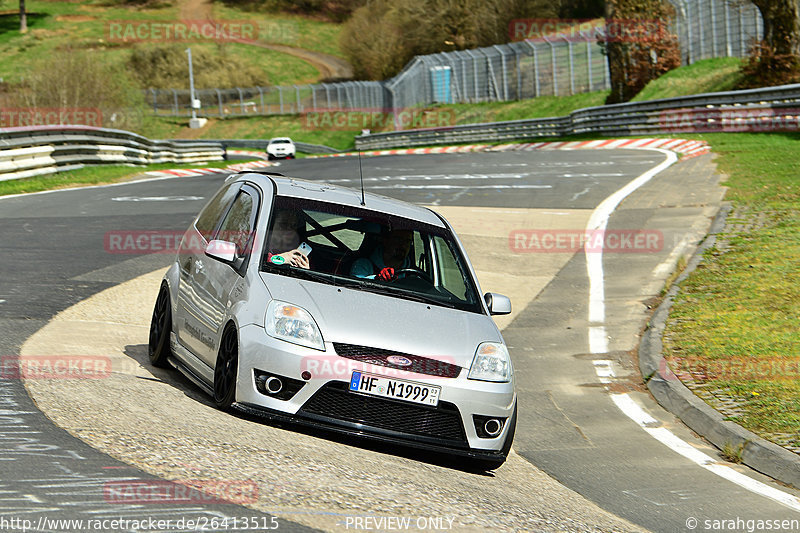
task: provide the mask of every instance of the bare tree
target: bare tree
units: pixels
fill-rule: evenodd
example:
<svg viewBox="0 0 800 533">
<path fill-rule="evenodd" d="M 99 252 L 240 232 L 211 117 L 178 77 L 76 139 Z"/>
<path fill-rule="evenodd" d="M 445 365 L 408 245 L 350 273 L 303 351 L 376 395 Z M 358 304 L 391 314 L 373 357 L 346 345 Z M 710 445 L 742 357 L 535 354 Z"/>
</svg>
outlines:
<svg viewBox="0 0 800 533">
<path fill-rule="evenodd" d="M 764 30 L 764 40 L 754 44 L 748 61 L 743 67 L 745 78 L 743 85 L 751 87 L 776 85 L 800 81 L 800 0 L 752 0 L 762 15 Z"/>
<path fill-rule="evenodd" d="M 609 104 L 629 101 L 651 81 L 672 69 L 680 66 L 680 56 L 678 38 L 668 31 L 667 24 L 674 14 L 673 8 L 663 0 L 606 0 L 606 37 L 601 43 L 608 58 L 611 86 L 611 91 L 606 101 Z"/>
<path fill-rule="evenodd" d="M 764 40 L 769 47 L 773 48 L 776 54 L 800 56 L 800 7 L 797 0 L 752 0 L 761 13 L 764 26 Z"/>
<path fill-rule="evenodd" d="M 25 0 L 19 0 L 20 22 L 20 32 L 24 34 L 28 31 L 27 22 L 27 16 L 25 6 Z"/>
</svg>

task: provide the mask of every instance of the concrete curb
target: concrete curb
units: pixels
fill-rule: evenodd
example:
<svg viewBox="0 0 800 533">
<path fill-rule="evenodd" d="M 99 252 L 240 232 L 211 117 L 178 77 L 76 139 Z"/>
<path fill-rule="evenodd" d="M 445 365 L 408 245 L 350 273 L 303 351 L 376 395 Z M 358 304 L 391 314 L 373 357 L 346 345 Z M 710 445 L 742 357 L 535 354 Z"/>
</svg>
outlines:
<svg viewBox="0 0 800 533">
<path fill-rule="evenodd" d="M 800 456 L 760 437 L 733 422 L 725 420 L 722 414 L 711 407 L 689 390 L 669 368 L 662 354 L 662 337 L 673 300 L 679 289 L 678 284 L 688 277 L 701 261 L 704 251 L 715 244 L 717 235 L 722 229 L 731 210 L 731 205 L 723 205 L 713 223 L 709 234 L 693 255 L 683 273 L 676 279 L 650 321 L 639 346 L 639 366 L 648 388 L 659 404 L 682 420 L 686 425 L 721 449 L 726 445 L 743 446 L 742 459 L 744 464 L 781 482 L 800 488 Z"/>
</svg>

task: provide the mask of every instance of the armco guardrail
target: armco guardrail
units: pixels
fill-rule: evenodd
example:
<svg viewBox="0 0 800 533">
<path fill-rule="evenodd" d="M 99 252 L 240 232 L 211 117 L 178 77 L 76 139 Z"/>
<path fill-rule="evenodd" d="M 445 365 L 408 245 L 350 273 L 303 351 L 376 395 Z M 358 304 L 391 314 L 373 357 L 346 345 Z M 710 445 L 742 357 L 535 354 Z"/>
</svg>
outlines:
<svg viewBox="0 0 800 533">
<path fill-rule="evenodd" d="M 660 133 L 768 131 L 800 131 L 800 84 L 740 91 L 712 93 L 642 102 L 610 105 L 577 110 L 565 117 L 561 117 L 461 125 L 439 128 L 379 133 L 357 136 L 354 145 L 360 150 L 476 142 L 498 142 L 512 140 L 559 137 L 587 133 L 606 135 L 644 135 Z"/>
<path fill-rule="evenodd" d="M 223 160 L 224 150 L 219 143 L 204 141 L 180 142 L 152 140 L 130 132 L 76 125 L 58 125 L 0 129 L 0 181 L 54 173 L 79 168 L 85 165 L 110 164 L 123 164 L 186 163 L 202 161 Z"/>
<path fill-rule="evenodd" d="M 256 149 L 261 151 L 265 150 L 269 139 L 215 139 L 205 141 L 207 142 L 218 143 L 225 148 L 247 148 Z M 337 149 L 327 146 L 293 141 L 298 151 L 309 154 L 320 154 L 339 153 Z M 194 141 L 175 139 L 171 141 L 180 144 L 186 144 Z"/>
</svg>

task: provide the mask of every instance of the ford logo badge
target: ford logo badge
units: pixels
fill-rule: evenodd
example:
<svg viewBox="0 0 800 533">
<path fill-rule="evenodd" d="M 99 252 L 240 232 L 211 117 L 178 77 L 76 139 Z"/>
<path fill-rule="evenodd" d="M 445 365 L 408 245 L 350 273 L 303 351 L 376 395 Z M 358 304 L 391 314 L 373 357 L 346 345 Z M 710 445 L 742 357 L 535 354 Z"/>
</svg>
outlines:
<svg viewBox="0 0 800 533">
<path fill-rule="evenodd" d="M 411 366 L 412 362 L 409 358 L 402 356 L 398 356 L 392 355 L 394 356 L 388 356 L 386 360 L 390 363 L 399 366 L 404 367 Z"/>
</svg>

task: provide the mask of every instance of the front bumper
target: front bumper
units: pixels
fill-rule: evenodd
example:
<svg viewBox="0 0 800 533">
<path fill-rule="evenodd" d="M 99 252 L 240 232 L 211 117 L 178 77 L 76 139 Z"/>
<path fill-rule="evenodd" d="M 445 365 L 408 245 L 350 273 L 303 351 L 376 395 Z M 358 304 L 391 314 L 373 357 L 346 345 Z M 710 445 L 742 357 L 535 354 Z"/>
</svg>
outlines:
<svg viewBox="0 0 800 533">
<path fill-rule="evenodd" d="M 492 383 L 466 380 L 467 370 L 463 368 L 457 378 L 448 378 L 408 372 L 402 375 L 390 368 L 366 364 L 336 355 L 331 343 L 327 343 L 325 352 L 302 347 L 269 337 L 261 326 L 249 325 L 240 330 L 240 359 L 236 398 L 239 408 L 249 413 L 320 428 L 469 457 L 495 460 L 504 457 L 508 451 L 506 440 L 513 437 L 516 399 L 513 383 Z M 397 400 L 378 398 L 349 392 L 347 388 L 352 372 L 357 370 L 441 387 L 439 406 L 435 408 Z M 302 386 L 288 399 L 279 399 L 260 391 L 254 377 L 258 370 L 304 382 Z M 495 438 L 479 438 L 472 415 L 505 418 L 503 429 Z M 305 371 L 311 374 L 309 379 L 302 378 Z"/>
</svg>

